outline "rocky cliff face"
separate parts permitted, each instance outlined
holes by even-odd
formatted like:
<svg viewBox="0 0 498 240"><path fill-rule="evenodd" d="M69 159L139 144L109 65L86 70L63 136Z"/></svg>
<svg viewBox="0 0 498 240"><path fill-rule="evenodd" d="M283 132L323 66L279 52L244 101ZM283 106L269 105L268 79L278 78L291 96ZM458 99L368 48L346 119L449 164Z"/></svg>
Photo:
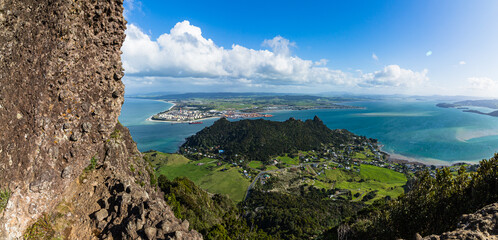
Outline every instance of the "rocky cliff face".
<svg viewBox="0 0 498 240"><path fill-rule="evenodd" d="M120 48L124 39L125 20L122 15L122 0L95 1L29 0L0 0L0 126L0 191L8 191L10 196L4 209L0 209L0 239L14 239L22 237L26 230L35 231L38 222L43 221L62 228L52 227L52 233L68 239L89 239L93 237L121 239L123 235L130 238L161 238L189 236L195 238L200 237L197 233L188 231L188 223L179 222L150 184L147 168L126 129L116 125L123 99L124 87L120 80L123 75L120 58Z"/></svg>
<svg viewBox="0 0 498 240"><path fill-rule="evenodd" d="M163 196L157 191L154 182L153 168L142 157L126 128L118 124L113 132L102 148L93 156L90 164L85 168L80 176L72 182L56 207L41 218L42 223L48 222L50 231L36 229L36 225L39 225L40 220L28 229L26 236L34 236L42 234L59 237L66 239L193 239L202 239L201 235L194 231L189 230L189 221L181 221L175 218L173 213L163 200Z"/></svg>
<svg viewBox="0 0 498 240"><path fill-rule="evenodd" d="M422 238L425 240L450 240L454 239L471 240L498 240L498 203L494 203L483 208L479 210L472 214L467 214L463 215L461 220L456 230L449 232L444 233L440 235L433 235Z"/></svg>

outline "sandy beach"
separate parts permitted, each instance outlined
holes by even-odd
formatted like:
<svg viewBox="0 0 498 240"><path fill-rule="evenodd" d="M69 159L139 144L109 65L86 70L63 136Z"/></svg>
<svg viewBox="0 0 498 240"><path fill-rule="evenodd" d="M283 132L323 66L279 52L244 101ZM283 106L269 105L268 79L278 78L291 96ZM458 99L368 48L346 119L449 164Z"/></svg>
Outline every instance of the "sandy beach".
<svg viewBox="0 0 498 240"><path fill-rule="evenodd" d="M424 162L426 161L421 161L417 159L408 157L398 154L389 153L385 152L385 153L389 155L388 160L390 162L407 164L422 165L433 165L432 163ZM441 165L448 165L447 161L446 163L445 161L444 164L438 164Z"/></svg>
<svg viewBox="0 0 498 240"><path fill-rule="evenodd" d="M171 101L160 100L156 100L154 101L165 102L172 104L173 105L166 110L167 111L171 110L175 105L176 107L176 103Z"/></svg>
<svg viewBox="0 0 498 240"><path fill-rule="evenodd" d="M459 163L463 163L476 164L480 161L463 161L465 160L457 161L452 161L450 162L436 159L428 158L419 159L405 156L404 155L386 152L384 151L385 153L389 155L388 161L396 163L412 164L419 165L424 165L431 166L429 165L442 166L451 166Z"/></svg>

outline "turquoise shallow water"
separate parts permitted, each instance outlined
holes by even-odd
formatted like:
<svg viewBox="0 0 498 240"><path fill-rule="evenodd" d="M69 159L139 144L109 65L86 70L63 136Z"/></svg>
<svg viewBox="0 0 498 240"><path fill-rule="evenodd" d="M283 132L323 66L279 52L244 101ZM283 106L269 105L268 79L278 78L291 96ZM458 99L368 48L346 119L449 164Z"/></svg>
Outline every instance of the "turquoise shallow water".
<svg viewBox="0 0 498 240"><path fill-rule="evenodd" d="M367 109L345 110L319 110L274 112L271 120L283 121L291 117L303 120L313 118L316 114L330 128L344 128L356 134L378 139L384 146L384 150L388 152L402 155L429 163L436 163L466 161L475 161L491 157L498 149L498 118L472 113L465 113L458 109L447 109L435 107L436 102L408 101L396 100L398 101L377 101L348 103L352 105L365 107ZM216 119L205 120L202 125L175 124L145 121L149 116L169 108L172 104L164 102L126 98L120 118L121 123L129 128L133 138L137 143L139 150L144 151L152 149L167 152L176 152L178 148L183 142L185 138L212 124Z"/></svg>

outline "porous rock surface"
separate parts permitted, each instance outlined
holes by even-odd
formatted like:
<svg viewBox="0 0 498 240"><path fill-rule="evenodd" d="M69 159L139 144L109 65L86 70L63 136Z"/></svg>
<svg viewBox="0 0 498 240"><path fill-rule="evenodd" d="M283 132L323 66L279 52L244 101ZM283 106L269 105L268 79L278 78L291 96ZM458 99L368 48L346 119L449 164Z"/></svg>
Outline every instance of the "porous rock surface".
<svg viewBox="0 0 498 240"><path fill-rule="evenodd" d="M123 74L120 57L126 22L123 17L123 0L0 0L0 127L0 190L8 189L11 194L6 207L0 214L0 239L17 239L22 237L25 230L40 217L64 210L65 214L60 220L69 224L63 230L68 239L114 238L121 239L185 237L198 238L198 233L189 231L187 222L181 222L175 218L164 201L148 182L146 169L142 159L126 129L116 124L124 98L124 88L121 78ZM99 169L83 171L90 163L92 157L96 158ZM137 165L135 174L130 169L130 164ZM136 175L139 171L142 175L140 181ZM121 133L116 136L110 133Z"/></svg>
<svg viewBox="0 0 498 240"><path fill-rule="evenodd" d="M55 224L58 235L66 239L202 239L201 234L189 229L189 222L176 219L173 213L163 200L163 196L157 190L155 186L150 184L153 169L143 158L130 136L128 129L118 124L111 136L104 146L94 157L95 164L90 168L86 169L80 177L73 182L69 192L65 195L60 203L51 214L51 220L60 224Z"/></svg>
<svg viewBox="0 0 498 240"><path fill-rule="evenodd" d="M495 204L488 205L472 214L467 214L463 215L458 225L456 230L444 233L440 235L431 235L422 239L427 240L494 240L498 240L498 203L493 203Z"/></svg>

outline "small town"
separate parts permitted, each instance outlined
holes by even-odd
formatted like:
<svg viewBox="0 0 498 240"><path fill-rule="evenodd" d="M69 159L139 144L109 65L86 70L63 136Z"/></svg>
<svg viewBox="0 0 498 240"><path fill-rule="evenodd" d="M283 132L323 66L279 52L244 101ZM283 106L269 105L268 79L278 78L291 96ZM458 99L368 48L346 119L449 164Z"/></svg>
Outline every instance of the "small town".
<svg viewBox="0 0 498 240"><path fill-rule="evenodd" d="M208 111L194 110L184 110L180 108L181 109L175 110L170 110L165 112L159 113L151 117L152 120L164 121L177 122L189 122L204 119L216 117L221 117L222 113L212 110Z"/></svg>
<svg viewBox="0 0 498 240"><path fill-rule="evenodd" d="M245 113L237 111L224 111L210 110L206 111L200 110L187 110L180 108L176 109L173 109L163 112L157 114L151 117L151 120L161 121L176 122L183 123L196 121L211 118L219 118L224 117L232 119L251 118L271 117L274 116L269 114L255 113Z"/></svg>

